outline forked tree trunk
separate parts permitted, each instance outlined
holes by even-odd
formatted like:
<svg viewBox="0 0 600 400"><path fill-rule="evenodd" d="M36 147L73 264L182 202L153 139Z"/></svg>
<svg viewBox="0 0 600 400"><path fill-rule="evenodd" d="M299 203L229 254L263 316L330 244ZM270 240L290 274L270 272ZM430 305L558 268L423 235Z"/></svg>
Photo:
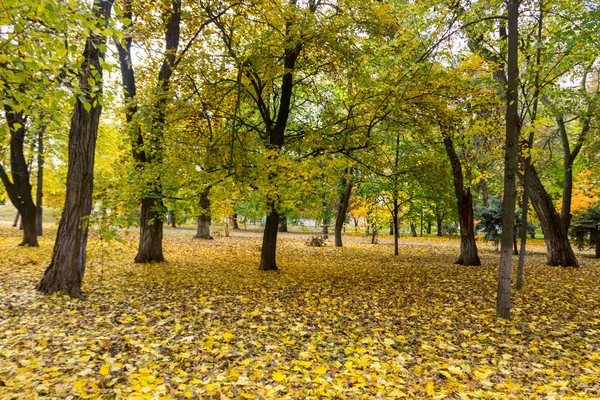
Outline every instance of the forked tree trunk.
<svg viewBox="0 0 600 400"><path fill-rule="evenodd" d="M548 266L578 267L578 262L572 250L564 223L557 211L551 198L543 186L541 182L534 166L531 166L529 181L529 193L531 201L539 220L542 229L547 250L546 262Z"/></svg>
<svg viewBox="0 0 600 400"><path fill-rule="evenodd" d="M474 219L472 195L470 188L464 189L462 166L453 145L452 139L446 133L444 136L444 143L447 154L451 163L455 193L459 214L459 220L461 240L460 247L460 254L456 264L469 265L477 266L481 265L475 240L474 229Z"/></svg>
<svg viewBox="0 0 600 400"><path fill-rule="evenodd" d="M352 170L346 169L340 180L341 188L338 204L335 225L335 247L343 247L342 238L342 233L343 229L349 204L349 200L351 195L353 184L353 178L347 179L345 174L352 174Z"/></svg>
<svg viewBox="0 0 600 400"><path fill-rule="evenodd" d="M157 208L164 209L162 199L150 198L142 198L141 203L140 236L137 255L135 256L134 261L136 263L162 262L164 258L162 246L163 232L163 222L161 218L162 213Z"/></svg>
<svg viewBox="0 0 600 400"><path fill-rule="evenodd" d="M211 220L210 209L211 204L209 196L209 188L201 192L199 200L200 212L198 216L197 223L197 233L195 238L208 240L212 240L213 238L210 233Z"/></svg>
<svg viewBox="0 0 600 400"><path fill-rule="evenodd" d="M2 166L0 164L0 177L5 187L8 196L11 202L20 214L23 232L23 238L19 246L27 245L37 247L36 207L32 197L32 187L30 181L29 167L25 159L23 148L24 146L27 118L23 111L15 112L11 106L4 104L4 112L8 125L10 133L10 161L12 182Z"/></svg>
<svg viewBox="0 0 600 400"><path fill-rule="evenodd" d="M98 98L102 93L102 86L91 88L88 82L96 80L101 85L102 72L100 60L103 55L100 51L106 39L98 35L94 29L86 41L83 57L84 59L79 79L79 86L82 90L83 96L77 96L69 134L68 157L69 161L68 166L65 203L58 230L51 262L36 288L47 295L59 291L76 298L82 297L81 285L86 265L86 250L89 219L92 207L93 172L95 148L99 123L102 107ZM93 5L96 22L99 26L106 24L109 19L113 1L95 0ZM84 95L91 107L87 111L81 100Z"/></svg>
<svg viewBox="0 0 600 400"><path fill-rule="evenodd" d="M271 206L271 211L266 219L263 236L261 255L259 270L267 271L268 270L279 270L276 261L276 250L278 227L280 216L273 206Z"/></svg>

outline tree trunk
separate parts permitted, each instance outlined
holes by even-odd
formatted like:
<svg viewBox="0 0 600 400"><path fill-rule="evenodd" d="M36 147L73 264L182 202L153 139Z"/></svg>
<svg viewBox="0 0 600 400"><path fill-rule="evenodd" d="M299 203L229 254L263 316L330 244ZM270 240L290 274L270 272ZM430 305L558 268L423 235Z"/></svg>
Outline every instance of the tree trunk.
<svg viewBox="0 0 600 400"><path fill-rule="evenodd" d="M392 215L393 219L391 228L394 239L394 255L397 256L399 255L399 246L398 237L399 239L398 230L399 227L398 220L399 207L397 195L398 194L394 193L393 200L393 204Z"/></svg>
<svg viewBox="0 0 600 400"><path fill-rule="evenodd" d="M197 223L197 233L195 238L201 239L212 240L213 238L210 233L211 219L211 214L210 208L211 204L209 196L209 189L205 189L207 190L202 191L200 195L199 202L200 212L198 216Z"/></svg>
<svg viewBox="0 0 600 400"><path fill-rule="evenodd" d="M37 162L38 166L37 177L36 200L36 228L38 237L43 235L43 183L44 161L44 134L47 126L43 126L39 131L38 140L38 147Z"/></svg>
<svg viewBox="0 0 600 400"><path fill-rule="evenodd" d="M17 227L18 222L19 223L20 218L20 214L21 213L17 212L12 226L15 227Z"/></svg>
<svg viewBox="0 0 600 400"><path fill-rule="evenodd" d="M169 210L167 214L167 222L172 228L176 228L177 226L176 216L173 210Z"/></svg>
<svg viewBox="0 0 600 400"><path fill-rule="evenodd" d="M155 90L156 100L152 107L152 125L148 132L149 138L145 143L139 126L134 119L137 112L135 75L132 64L131 49L132 40L130 35L126 36L118 48L124 95L127 102L126 113L126 118L131 130L132 151L137 170L141 172L147 167L161 166L162 162L162 142L166 121L166 111L170 82L174 69L178 46L180 38L181 0L172 0L170 9L165 9L164 15L165 31L165 54L158 74L157 85ZM152 182L148 182L141 199L140 242L134 262L139 263L158 261L164 261L162 248L163 226L162 216L164 211L163 196L160 183L160 176L156 176ZM124 6L123 15L130 22L125 28L132 29L132 13L131 0L126 0Z"/></svg>
<svg viewBox="0 0 600 400"><path fill-rule="evenodd" d="M287 219L285 216L281 215L279 220L278 227L278 232L285 233L287 233L288 232L288 228Z"/></svg>
<svg viewBox="0 0 600 400"><path fill-rule="evenodd" d="M534 166L532 164L529 185L529 192L532 204L538 217L544 236L545 243L547 248L547 254L546 261L548 266L578 267L578 262L572 250L564 224L556 210L553 201L543 186L541 182Z"/></svg>
<svg viewBox="0 0 600 400"><path fill-rule="evenodd" d="M455 193L459 214L459 220L461 239L460 250L460 254L456 264L469 265L477 266L481 265L475 240L473 206L472 196L470 188L464 188L462 167L450 136L446 133L443 138L446 151L451 163Z"/></svg>
<svg viewBox="0 0 600 400"><path fill-rule="evenodd" d="M518 62L518 10L520 0L508 0L507 6L508 10L508 45L507 66L508 70L507 77L508 84L506 94L506 123L504 173L504 191L502 205L502 219L501 252L498 274L496 315L501 318L510 319L510 305L511 275L513 252L517 250L516 239L514 232L515 212L517 193L516 187L517 155L520 123L518 111L518 81L519 77Z"/></svg>
<svg viewBox="0 0 600 400"><path fill-rule="evenodd" d="M430 220L429 219L426 223L426 232L429 236L431 234L432 230L432 221Z"/></svg>
<svg viewBox="0 0 600 400"><path fill-rule="evenodd" d="M487 185L487 180L485 179L481 179L480 184L483 206L485 207L489 207L489 197Z"/></svg>
<svg viewBox="0 0 600 400"><path fill-rule="evenodd" d="M8 196L11 202L20 214L23 227L23 238L19 246L27 245L37 247L36 207L32 197L32 189L30 181L29 167L25 159L24 152L24 145L27 122L27 118L23 111L15 112L10 105L4 104L4 113L10 133L10 160L12 183L1 164L0 167L0 177L5 187Z"/></svg>
<svg viewBox="0 0 600 400"><path fill-rule="evenodd" d="M239 214L235 213L231 215L232 225L232 229L235 230L240 230L238 219L238 215Z"/></svg>
<svg viewBox="0 0 600 400"><path fill-rule="evenodd" d="M477 266L481 265L475 240L474 227L474 221L472 195L469 187L459 201L459 220L461 240L460 247L460 255L456 263L457 264Z"/></svg>
<svg viewBox="0 0 600 400"><path fill-rule="evenodd" d="M352 171L350 169L346 169L342 175L340 183L341 189L338 204L338 208L336 216L335 227L335 247L343 247L342 238L342 232L349 204L349 200L351 195L353 184L353 180L351 176L350 179L346 179L346 174L352 174Z"/></svg>
<svg viewBox="0 0 600 400"><path fill-rule="evenodd" d="M417 237L416 225L412 222L411 221L410 226L411 236L413 237Z"/></svg>
<svg viewBox="0 0 600 400"><path fill-rule="evenodd" d="M98 30L92 30L86 41L83 57L82 70L79 77L79 86L82 90L82 95L77 96L69 134L68 157L69 161L68 166L65 203L58 229L52 259L37 287L41 292L49 294L59 291L77 299L82 296L81 285L86 265L86 250L89 219L92 207L93 172L95 148L100 117L102 108L100 99L95 96L102 96L102 71L100 60L103 55L100 50L105 43L105 38L97 34ZM97 25L100 27L108 22L112 6L112 1L94 0L94 11ZM81 101L83 97L87 98L88 112ZM97 87L90 87L89 80L99 82Z"/></svg>
<svg viewBox="0 0 600 400"><path fill-rule="evenodd" d="M259 266L259 270L267 271L268 270L278 270L276 262L276 250L278 227L280 216L273 206L271 206L271 211L266 219L263 236L260 265Z"/></svg>
<svg viewBox="0 0 600 400"><path fill-rule="evenodd" d="M436 214L437 236L443 236L443 220L444 216L443 212L440 216L440 214Z"/></svg>
<svg viewBox="0 0 600 400"><path fill-rule="evenodd" d="M161 199L147 198L143 198L141 202L140 236L137 254L134 259L134 263L139 263L160 262L164 261L162 246L163 230L163 222L161 218L162 212L156 209L157 206L165 209Z"/></svg>

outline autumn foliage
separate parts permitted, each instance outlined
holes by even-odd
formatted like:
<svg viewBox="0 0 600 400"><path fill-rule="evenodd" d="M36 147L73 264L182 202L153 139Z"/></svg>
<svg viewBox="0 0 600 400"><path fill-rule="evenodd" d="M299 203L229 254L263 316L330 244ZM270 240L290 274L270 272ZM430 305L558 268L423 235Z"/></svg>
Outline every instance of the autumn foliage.
<svg viewBox="0 0 600 400"><path fill-rule="evenodd" d="M393 257L391 243L372 245L356 240L347 241L344 248L305 246L306 238L292 235L283 236L279 250L280 272L264 273L255 268L260 255L260 236L241 232L208 242L169 233L165 240L166 263L139 265L132 262L137 247L133 236L123 243L99 241L93 234L89 248L89 263L83 287L87 300L75 300L63 295L44 296L33 289L50 258L53 234L41 238L41 248L17 248L18 232L0 227L0 399L64 398L129 398L133 399L320 398L472 398L483 399L556 398L587 399L600 397L600 263L584 254L579 270L545 267L542 243L533 244L533 252L526 266L526 290L514 296L511 322L494 318L497 258L492 246L481 245L482 267L468 267L453 265L458 243L455 239L402 238L399 257Z"/></svg>

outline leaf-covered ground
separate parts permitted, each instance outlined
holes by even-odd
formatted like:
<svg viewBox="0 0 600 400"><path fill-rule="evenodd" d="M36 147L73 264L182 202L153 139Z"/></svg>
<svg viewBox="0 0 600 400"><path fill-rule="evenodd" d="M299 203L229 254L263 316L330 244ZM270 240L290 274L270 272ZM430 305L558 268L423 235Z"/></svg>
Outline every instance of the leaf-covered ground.
<svg viewBox="0 0 600 400"><path fill-rule="evenodd" d="M135 242L105 244L91 240L84 288L88 300L78 301L59 295L46 297L33 290L51 256L52 238L43 237L40 248L16 248L18 233L4 225L0 229L0 398L141 398L263 398L316 399L328 397L347 399L374 398L600 398L600 262L581 255L581 269L546 268L541 246L526 265L526 291L514 295L513 321L507 322L494 318L497 255L490 246L481 246L483 267L454 266L458 243L447 239L403 240L400 257L393 258L391 244L372 245L350 240L344 249L307 247L298 237L290 236L281 239L279 255L280 273L257 272L260 238L256 236L222 237L210 242L170 234L164 242L168 263L137 266L131 262L135 252Z"/></svg>

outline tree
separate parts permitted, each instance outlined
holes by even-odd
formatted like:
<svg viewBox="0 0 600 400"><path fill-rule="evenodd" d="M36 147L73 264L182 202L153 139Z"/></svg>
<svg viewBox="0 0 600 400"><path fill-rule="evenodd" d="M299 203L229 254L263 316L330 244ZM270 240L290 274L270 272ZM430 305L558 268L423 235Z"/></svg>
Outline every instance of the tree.
<svg viewBox="0 0 600 400"><path fill-rule="evenodd" d="M76 97L69 135L69 159L66 198L57 233L52 259L37 287L42 293L49 294L59 291L76 298L82 296L81 286L86 264L86 250L89 219L92 207L93 171L96 140L102 106L102 61L105 39L104 27L109 23L113 0L95 0L93 4L93 25L86 40L82 64L79 73L79 89L82 94Z"/></svg>
<svg viewBox="0 0 600 400"><path fill-rule="evenodd" d="M150 107L149 120L144 131L140 120L134 122L138 109L137 89L132 61L131 50L132 39L129 34L118 47L123 83L124 94L126 101L126 118L131 132L133 157L136 164L136 168L142 176L143 186L141 200L140 235L138 252L134 260L137 264L155 261L160 262L165 260L162 249L164 206L162 190L160 182L160 169L163 159L163 142L166 119L166 108L169 101L169 91L171 79L176 65L184 54L177 55L180 37L181 9L181 0L173 0L170 5L163 10L165 37L165 53L158 74L156 86ZM124 8L124 17L130 31L133 23L131 0L126 0Z"/></svg>

